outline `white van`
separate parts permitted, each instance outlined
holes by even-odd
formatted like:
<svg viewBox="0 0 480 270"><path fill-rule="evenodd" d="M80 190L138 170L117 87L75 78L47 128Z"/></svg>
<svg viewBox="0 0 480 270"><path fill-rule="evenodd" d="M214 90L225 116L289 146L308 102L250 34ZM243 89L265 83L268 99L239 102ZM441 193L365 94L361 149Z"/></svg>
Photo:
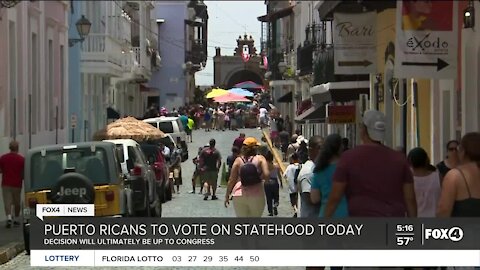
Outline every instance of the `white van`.
<svg viewBox="0 0 480 270"><path fill-rule="evenodd" d="M182 149L182 161L188 160L188 149L186 141L187 136L185 130L181 121L179 117L167 117L163 116L161 117L152 118L144 119L143 121L150 124L155 127L159 129L163 132L170 135L174 139L176 143L180 140L180 145Z"/></svg>

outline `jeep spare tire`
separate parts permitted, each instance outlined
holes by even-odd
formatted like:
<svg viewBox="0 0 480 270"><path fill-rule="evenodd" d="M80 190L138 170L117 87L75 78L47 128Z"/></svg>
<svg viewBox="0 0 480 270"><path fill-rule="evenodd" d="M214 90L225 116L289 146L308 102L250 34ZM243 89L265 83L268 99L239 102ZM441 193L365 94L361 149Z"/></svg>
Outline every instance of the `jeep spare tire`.
<svg viewBox="0 0 480 270"><path fill-rule="evenodd" d="M52 203L57 204L93 204L95 199L95 191L93 183L85 176L81 174L77 173L66 173L60 177L58 181L51 191L51 196L50 196Z"/></svg>

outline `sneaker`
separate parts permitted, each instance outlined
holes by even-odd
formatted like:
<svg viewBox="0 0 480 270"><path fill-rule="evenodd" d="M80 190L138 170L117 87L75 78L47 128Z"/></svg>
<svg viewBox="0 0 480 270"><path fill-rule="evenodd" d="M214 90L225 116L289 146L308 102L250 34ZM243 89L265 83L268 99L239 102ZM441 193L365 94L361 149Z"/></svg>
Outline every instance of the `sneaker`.
<svg viewBox="0 0 480 270"><path fill-rule="evenodd" d="M296 212L293 216L294 218L298 218L296 217L298 216Z"/></svg>
<svg viewBox="0 0 480 270"><path fill-rule="evenodd" d="M218 197L214 195L213 195L211 199L214 200L218 200Z"/></svg>
<svg viewBox="0 0 480 270"><path fill-rule="evenodd" d="M207 194L206 197L205 195L203 200L208 200L208 196L209 197Z"/></svg>
<svg viewBox="0 0 480 270"><path fill-rule="evenodd" d="M193 190L194 191L190 191L189 194L195 194L195 191Z"/></svg>
<svg viewBox="0 0 480 270"><path fill-rule="evenodd" d="M20 226L20 223L18 221L14 221L13 224L14 227L16 227Z"/></svg>
<svg viewBox="0 0 480 270"><path fill-rule="evenodd" d="M278 215L278 211L276 207L273 209L273 213L276 217Z"/></svg>
<svg viewBox="0 0 480 270"><path fill-rule="evenodd" d="M269 216L273 216L273 213L270 212L268 215Z"/></svg>
<svg viewBox="0 0 480 270"><path fill-rule="evenodd" d="M6 223L6 228L11 228L12 224L12 220L8 220Z"/></svg>

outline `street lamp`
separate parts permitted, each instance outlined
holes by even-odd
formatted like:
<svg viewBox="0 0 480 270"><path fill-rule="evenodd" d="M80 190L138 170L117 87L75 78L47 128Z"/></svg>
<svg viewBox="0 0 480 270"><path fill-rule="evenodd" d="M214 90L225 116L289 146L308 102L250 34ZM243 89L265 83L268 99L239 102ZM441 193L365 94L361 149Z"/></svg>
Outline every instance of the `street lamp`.
<svg viewBox="0 0 480 270"><path fill-rule="evenodd" d="M463 17L464 23L464 28L473 28L475 25L475 13L474 4L472 0L470 0L469 3L468 7L464 10L464 19Z"/></svg>
<svg viewBox="0 0 480 270"><path fill-rule="evenodd" d="M86 36L89 34L91 26L91 22L83 15L82 16L76 23L76 25L77 31L80 37L79 39L69 39L69 46L71 47L75 45L76 43L84 41Z"/></svg>

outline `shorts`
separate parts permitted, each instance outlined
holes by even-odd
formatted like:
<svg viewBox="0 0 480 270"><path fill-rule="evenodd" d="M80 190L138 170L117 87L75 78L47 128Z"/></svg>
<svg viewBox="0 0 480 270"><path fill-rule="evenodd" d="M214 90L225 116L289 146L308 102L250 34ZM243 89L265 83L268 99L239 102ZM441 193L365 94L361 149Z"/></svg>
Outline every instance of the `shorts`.
<svg viewBox="0 0 480 270"><path fill-rule="evenodd" d="M186 135L191 135L192 134L192 130L189 128L187 128L185 129Z"/></svg>
<svg viewBox="0 0 480 270"><path fill-rule="evenodd" d="M292 206L297 205L298 205L298 192L294 193L290 193L290 201Z"/></svg>
<svg viewBox="0 0 480 270"><path fill-rule="evenodd" d="M260 117L260 124L265 124L266 126L268 122L266 117L262 116L264 117Z"/></svg>
<svg viewBox="0 0 480 270"><path fill-rule="evenodd" d="M212 186L217 185L218 171L208 170L201 173L200 177L202 182L203 183L207 182L208 184Z"/></svg>
<svg viewBox="0 0 480 270"><path fill-rule="evenodd" d="M6 186L2 186L2 192L5 208L8 209L7 207L11 207L12 205L16 205L20 206L21 194L21 188L12 187Z"/></svg>

